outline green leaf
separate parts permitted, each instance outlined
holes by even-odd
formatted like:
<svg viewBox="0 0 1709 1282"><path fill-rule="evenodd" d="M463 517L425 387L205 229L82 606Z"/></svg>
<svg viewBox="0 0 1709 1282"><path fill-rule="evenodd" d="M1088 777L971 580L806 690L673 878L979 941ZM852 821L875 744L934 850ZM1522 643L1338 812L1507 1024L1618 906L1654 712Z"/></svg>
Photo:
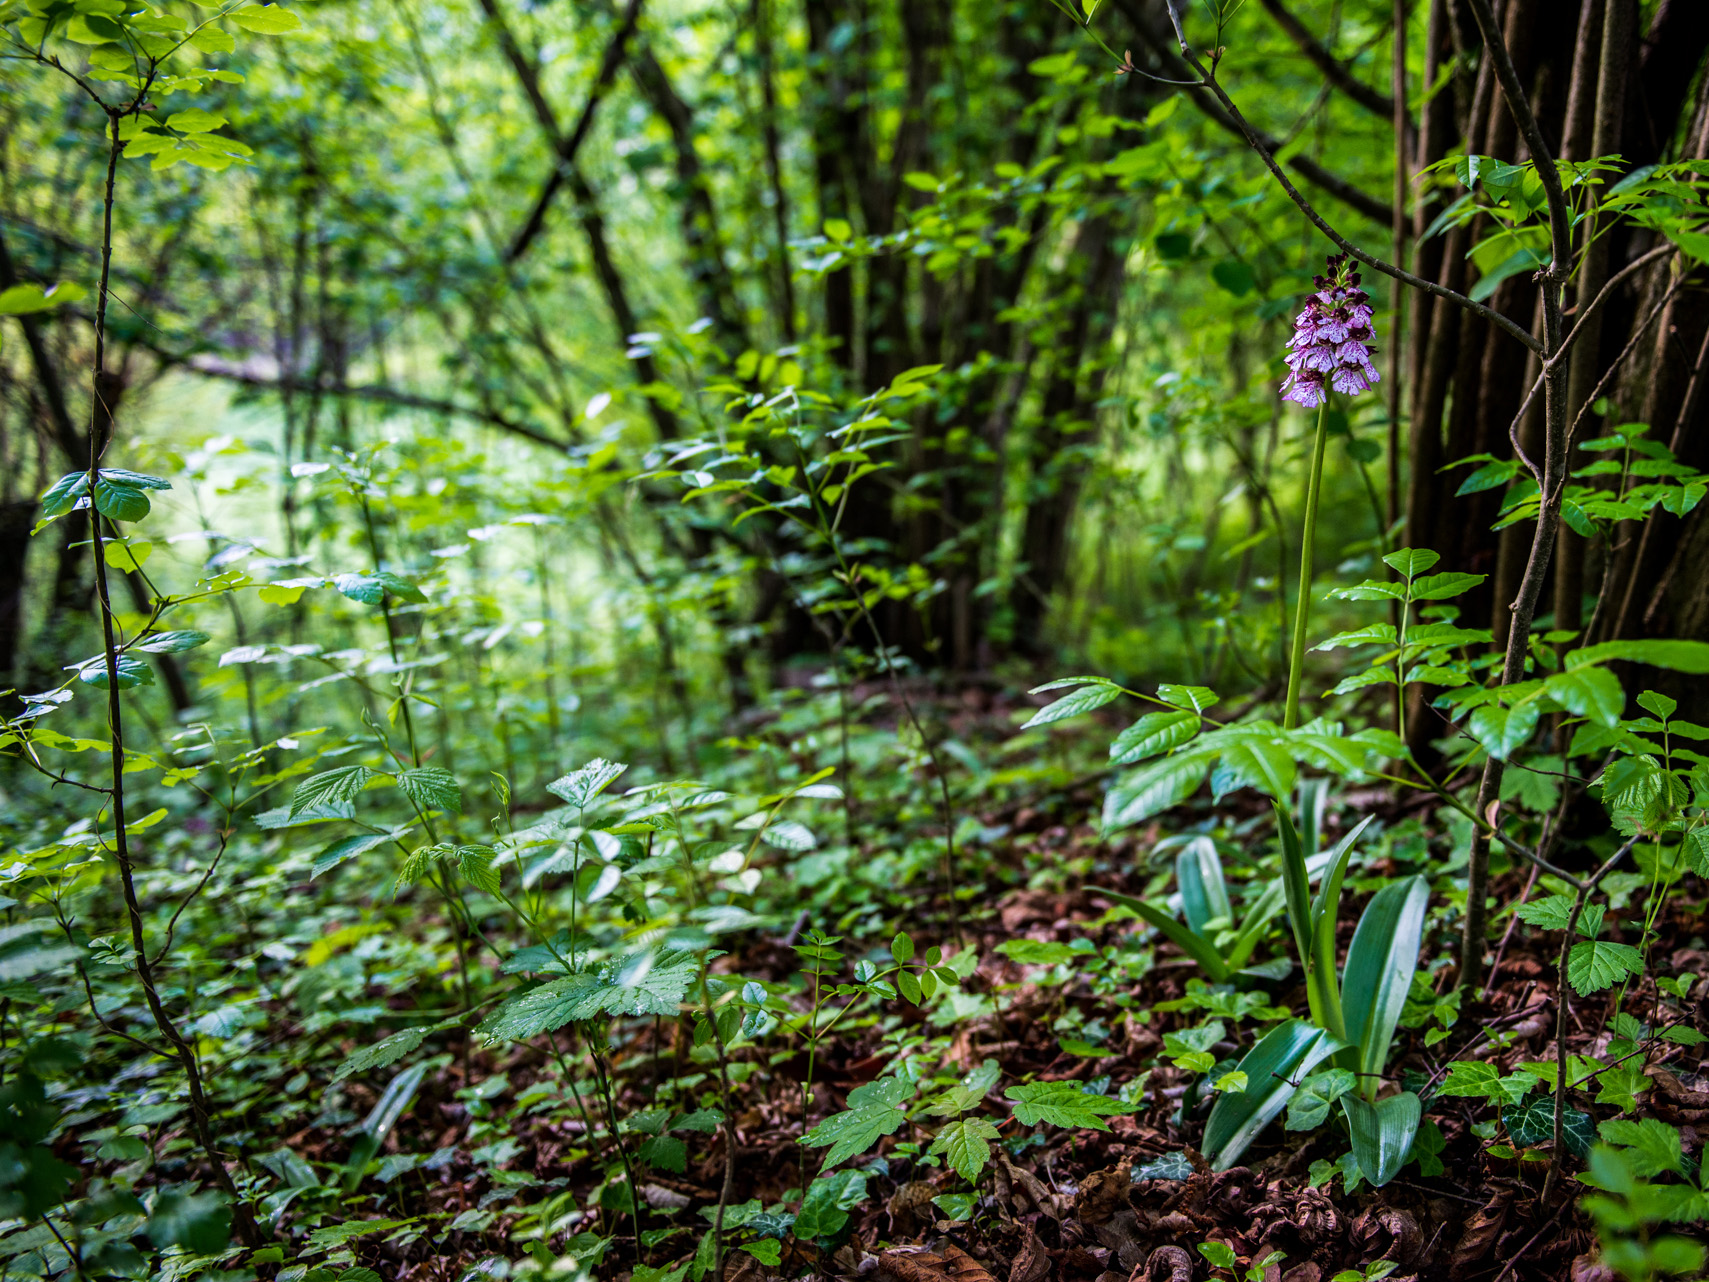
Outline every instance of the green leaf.
<svg viewBox="0 0 1709 1282"><path fill-rule="evenodd" d="M1536 701L1528 701L1509 710L1491 702L1474 709L1467 723L1468 730L1490 755L1504 761L1529 739L1538 722L1540 710Z"/></svg>
<svg viewBox="0 0 1709 1282"><path fill-rule="evenodd" d="M1576 944L1570 950L1568 962L1568 982L1581 997L1602 991L1627 978L1641 975L1644 969L1642 955L1637 949L1629 945L1603 941L1589 941Z"/></svg>
<svg viewBox="0 0 1709 1282"><path fill-rule="evenodd" d="M1411 598L1416 601L1449 599L1461 595L1484 582L1488 575L1450 572L1415 579L1411 585Z"/></svg>
<svg viewBox="0 0 1709 1282"><path fill-rule="evenodd" d="M1213 690L1205 687L1164 683L1157 688L1157 697L1162 701L1175 707L1202 713L1218 702L1220 698Z"/></svg>
<svg viewBox="0 0 1709 1282"><path fill-rule="evenodd" d="M687 1161L687 1144L681 1139L669 1135L649 1136L637 1149L640 1160L655 1168L681 1174L686 1173Z"/></svg>
<svg viewBox="0 0 1709 1282"><path fill-rule="evenodd" d="M334 1073L331 1080L336 1083L354 1075L391 1065L417 1050L430 1034L455 1026L460 1021L456 1018L441 1023L402 1030L368 1046L362 1047L345 1058Z"/></svg>
<svg viewBox="0 0 1709 1282"><path fill-rule="evenodd" d="M1042 941L1027 939L1008 940L997 946L995 951L1020 965L1059 964L1073 960L1078 955L1066 944L1055 941Z"/></svg>
<svg viewBox="0 0 1709 1282"><path fill-rule="evenodd" d="M1196 934L1210 939L1209 922L1217 920L1232 921L1233 914L1226 888L1222 865L1213 839L1199 835L1186 843L1176 860L1177 883L1182 899L1183 912L1189 928Z"/></svg>
<svg viewBox="0 0 1709 1282"><path fill-rule="evenodd" d="M1517 915L1529 924L1545 929L1565 930L1571 920L1572 908L1575 901L1573 895L1551 895L1522 905L1517 910ZM1578 934L1594 939L1599 932L1605 909L1600 904L1586 904L1580 913L1576 928Z"/></svg>
<svg viewBox="0 0 1709 1282"><path fill-rule="evenodd" d="M398 787L419 809L449 811L461 814L463 809L460 786L450 771L437 767L420 767L400 772L395 779Z"/></svg>
<svg viewBox="0 0 1709 1282"><path fill-rule="evenodd" d="M820 1176L809 1185L792 1227L795 1236L805 1241L834 1237L847 1225L850 1211L866 1198L866 1173L856 1170L843 1170Z"/></svg>
<svg viewBox="0 0 1709 1282"><path fill-rule="evenodd" d="M310 875L311 880L322 875L348 860L393 840L391 833L357 835L341 840L327 847L316 857Z"/></svg>
<svg viewBox="0 0 1709 1282"><path fill-rule="evenodd" d="M231 1208L222 1195L211 1192L193 1192L180 1188L165 1191L160 1195L147 1226L148 1239L158 1248L181 1247L193 1255L218 1255L230 1242Z"/></svg>
<svg viewBox="0 0 1709 1282"><path fill-rule="evenodd" d="M370 780L379 777L380 773L363 765L349 765L316 774L303 781L294 791L289 808L289 815L292 819L312 808L352 803Z"/></svg>
<svg viewBox="0 0 1709 1282"><path fill-rule="evenodd" d="M1650 640L1635 639L1611 641L1570 652L1563 659L1568 669L1610 661L1622 661L1646 664L1692 674L1709 674L1709 643L1685 640Z"/></svg>
<svg viewBox="0 0 1709 1282"><path fill-rule="evenodd" d="M32 284L15 285L0 292L0 316L32 314L71 302L81 301L88 294L82 286L72 282L62 282L44 290L41 286Z"/></svg>
<svg viewBox="0 0 1709 1282"><path fill-rule="evenodd" d="M1122 690L1115 685L1097 684L1081 687L1041 709L1022 725L1021 729L1028 729L1049 724L1090 711L1107 704L1120 697Z"/></svg>
<svg viewBox="0 0 1709 1282"><path fill-rule="evenodd" d="M109 480L105 472L97 480L94 495L94 505L99 512L115 521L136 522L148 517L151 505L144 489Z"/></svg>
<svg viewBox="0 0 1709 1282"><path fill-rule="evenodd" d="M334 576L331 583L345 597L366 604L375 605L382 604L386 594L411 603L426 603L425 593L408 580L388 570L363 574L347 573Z"/></svg>
<svg viewBox="0 0 1709 1282"><path fill-rule="evenodd" d="M1109 755L1112 762L1119 765L1130 764L1172 749L1192 739L1198 732L1202 722L1198 713L1185 711L1148 712L1132 725L1120 732L1110 746Z"/></svg>
<svg viewBox="0 0 1709 1282"><path fill-rule="evenodd" d="M1421 1117L1421 1104L1418 1096L1410 1092L1402 1092L1372 1103L1356 1095L1344 1095L1340 1101L1349 1129L1353 1153L1366 1179L1375 1187L1381 1187L1394 1178L1409 1157Z"/></svg>
<svg viewBox="0 0 1709 1282"><path fill-rule="evenodd" d="M1335 635L1313 648L1317 650L1329 650L1338 648L1370 644L1380 644L1393 645L1397 643L1397 634L1393 624L1379 623Z"/></svg>
<svg viewBox="0 0 1709 1282"><path fill-rule="evenodd" d="M1327 1119L1332 1105L1343 1096L1356 1089L1357 1080L1353 1072L1345 1068L1332 1068L1307 1077L1288 1102L1285 1129L1291 1131L1315 1129Z"/></svg>
<svg viewBox="0 0 1709 1282"><path fill-rule="evenodd" d="M915 1084L899 1077L883 1077L855 1088L847 1097L848 1109L824 1119L803 1137L803 1143L813 1147L829 1147L822 1166L829 1168L867 1151L880 1137L894 1133L905 1120L904 1105L915 1095Z"/></svg>
<svg viewBox="0 0 1709 1282"><path fill-rule="evenodd" d="M911 937L904 933L899 933L893 940L891 946L891 954L893 958L899 965L904 964L911 960L915 954L915 948Z"/></svg>
<svg viewBox="0 0 1709 1282"><path fill-rule="evenodd" d="M113 666L118 688L127 689L154 684L153 670L143 661L127 656L116 656ZM78 667L77 674L80 681L100 689L107 689L109 685L109 670L104 658L98 658Z"/></svg>
<svg viewBox="0 0 1709 1282"><path fill-rule="evenodd" d="M1426 573L1440 561L1440 554L1428 549L1403 548L1384 555L1381 560L1403 576L1410 579Z"/></svg>
<svg viewBox="0 0 1709 1282"><path fill-rule="evenodd" d="M1243 297L1252 292L1256 282L1255 274L1249 264L1233 258L1220 261L1211 267L1211 274L1216 283L1229 293L1237 297Z"/></svg>
<svg viewBox="0 0 1709 1282"><path fill-rule="evenodd" d="M1585 666L1566 670L1548 677L1544 683L1544 691L1568 711L1606 727L1617 726L1625 707L1625 694L1614 674L1601 667Z"/></svg>
<svg viewBox="0 0 1709 1282"><path fill-rule="evenodd" d="M1341 1043L1322 1030L1298 1018L1279 1025L1256 1044L1240 1061L1237 1069L1247 1075L1249 1086L1245 1092L1219 1094L1207 1122L1202 1150L1216 1170L1226 1170L1238 1161L1257 1134L1285 1107L1301 1081L1323 1060L1336 1051Z"/></svg>
<svg viewBox="0 0 1709 1282"><path fill-rule="evenodd" d="M277 5L250 5L230 12L228 16L239 26L246 30L259 34L276 35L299 30L302 24L298 16L289 10Z"/></svg>
<svg viewBox="0 0 1709 1282"><path fill-rule="evenodd" d="M1184 926L1168 913L1140 899L1102 888L1095 888L1097 893L1134 912L1156 929L1202 967L1213 982L1222 983L1227 981L1230 970L1211 942Z"/></svg>
<svg viewBox="0 0 1709 1282"><path fill-rule="evenodd" d="M976 1183L981 1172L989 1161L992 1142L1000 1138L997 1127L985 1117L971 1116L948 1124L939 1131L930 1149L930 1154L943 1156L948 1165L970 1183Z"/></svg>
<svg viewBox="0 0 1709 1282"><path fill-rule="evenodd" d="M578 810L583 809L627 769L627 765L596 758L577 770L547 785L547 790Z"/></svg>
<svg viewBox="0 0 1709 1282"><path fill-rule="evenodd" d="M541 985L512 998L482 1024L478 1032L488 1045L528 1039L571 1023L595 1019L602 1015L675 1016L698 975L698 963L693 954L676 951L646 951L621 957Z"/></svg>
<svg viewBox="0 0 1709 1282"><path fill-rule="evenodd" d="M172 114L164 122L168 128L183 133L203 133L217 130L227 123L226 117L199 109L189 109Z"/></svg>
<svg viewBox="0 0 1709 1282"><path fill-rule="evenodd" d="M1500 1070L1494 1065L1480 1061L1456 1061L1451 1064L1447 1077L1437 1091L1438 1095L1453 1097L1500 1099L1505 1097Z"/></svg>
<svg viewBox="0 0 1709 1282"><path fill-rule="evenodd" d="M1677 1129L1655 1118L1645 1118L1640 1120L1613 1119L1602 1122L1597 1129L1603 1140L1624 1150L1623 1154L1634 1175L1643 1180L1668 1172L1688 1175L1683 1157L1681 1137Z"/></svg>
<svg viewBox="0 0 1709 1282"><path fill-rule="evenodd" d="M1373 1090L1386 1065L1393 1033L1405 1005L1417 964L1429 894L1428 882L1417 874L1380 888L1364 911L1350 946L1342 982L1342 998L1348 1039L1358 1047L1358 1067ZM1375 1184L1374 1171L1361 1162L1362 1167Z"/></svg>
<svg viewBox="0 0 1709 1282"><path fill-rule="evenodd" d="M1527 1100L1504 1107L1500 1114L1502 1123L1516 1144L1522 1148L1535 1147L1553 1140L1555 1116L1555 1095L1546 1093L1533 1096ZM1592 1120L1587 1113L1569 1108L1562 1115L1564 1143L1572 1153L1581 1158L1588 1153L1595 1137Z"/></svg>
<svg viewBox="0 0 1709 1282"><path fill-rule="evenodd" d="M1240 786L1250 786L1277 800L1283 800L1292 794L1297 772L1295 762L1283 745L1253 736L1234 742L1223 751L1213 783L1219 795Z"/></svg>
<svg viewBox="0 0 1709 1282"><path fill-rule="evenodd" d="M150 635L134 645L134 649L149 653L180 653L196 648L207 643L210 639L209 635L203 632L191 630L162 632Z"/></svg>
<svg viewBox="0 0 1709 1282"><path fill-rule="evenodd" d="M44 520L52 519L74 510L79 499L87 494L88 478L87 472L75 472L64 475L40 497L39 503L40 517Z"/></svg>
<svg viewBox="0 0 1709 1282"><path fill-rule="evenodd" d="M1199 751L1162 759L1121 776L1106 794L1103 821L1106 832L1112 832L1140 822L1185 799L1198 789L1209 769L1210 755Z"/></svg>
<svg viewBox="0 0 1709 1282"><path fill-rule="evenodd" d="M1078 1081L1036 1082L1010 1087L1005 1092L1005 1097L1015 1102L1014 1115L1021 1124L1031 1126L1041 1122L1066 1129L1091 1129L1105 1131L1110 1129L1103 1118L1131 1113L1138 1107L1104 1095L1086 1092Z"/></svg>

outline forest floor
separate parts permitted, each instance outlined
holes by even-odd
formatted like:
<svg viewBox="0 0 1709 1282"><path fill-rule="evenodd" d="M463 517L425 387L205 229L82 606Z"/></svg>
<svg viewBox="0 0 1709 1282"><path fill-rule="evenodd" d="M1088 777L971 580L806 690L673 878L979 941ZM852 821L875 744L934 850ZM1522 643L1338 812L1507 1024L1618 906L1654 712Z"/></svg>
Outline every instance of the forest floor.
<svg viewBox="0 0 1709 1282"><path fill-rule="evenodd" d="M962 1072L994 1059L1003 1075L986 1096L1001 1132L971 1215L952 1221L933 1199L966 1187L953 1172L922 1163L910 1126L863 1161L867 1190L843 1245L826 1252L780 1232L781 1263L768 1266L744 1251L729 1254L725 1279L873 1277L909 1282L1172 1282L1235 1276L1268 1282L1323 1282L1389 1260L1393 1277L1472 1282L1613 1279L1591 1256L1596 1243L1571 1158L1547 1201L1548 1145L1511 1156L1475 1133L1474 1100L1438 1097L1425 1104L1444 1141L1435 1176L1411 1167L1383 1188L1343 1192L1339 1178L1313 1186L1312 1165L1346 1147L1327 1126L1306 1134L1268 1125L1237 1168L1213 1173L1195 1150L1209 1105L1195 1075L1159 1056L1164 1035L1203 1018L1176 1008L1195 969L1165 942L1143 974L1110 979L1009 960L998 947L1025 939L1103 950L1135 929L1091 888L1029 888L1030 870L1089 860L1109 887L1140 894L1143 877L1119 871L1168 824L1124 837L1113 852L1098 832L1099 787L1089 784L993 817L1008 826L992 857L1009 868L1011 888L965 910L964 928L981 961L964 986L976 1012L944 1028L922 1007L904 1007L903 1027L853 1019L820 1045L807 1127L845 1105L847 1093L885 1070L898 1037L912 1035L940 1055L940 1072ZM573 1194L564 1204L587 1208L612 1169L612 1151L586 1144L588 1124L540 1101L563 1093L560 1068L536 1046L491 1051L453 1042L388 1142L388 1151L436 1152L434 1161L392 1182L381 1214L450 1216L451 1230L435 1239L353 1241L356 1261L400 1282L454 1282L502 1249L513 1222L510 1199L522 1189ZM805 1058L749 1047L732 1098L738 1147L727 1187L722 1133L708 1136L680 1173L654 1169L641 1182L642 1277L671 1276L717 1204L787 1210L813 1175L820 1153L801 1147ZM1484 1059L1506 1074L1522 1063L1555 1059L1556 959L1546 937L1509 929L1484 995L1464 1003L1446 1038L1404 1028L1394 1071L1429 1090L1452 1060ZM616 1113L644 1112L658 1100L661 1082L695 1081L685 1026L631 1021L614 1030L611 1070ZM1105 1093L1140 1080L1137 1111L1110 1119L1109 1131L1023 1128L1009 1114L1001 1083L1028 1080L1086 1081ZM1709 1114L1709 1083L1698 1047L1673 1047L1647 1062L1647 1113L1684 1130L1688 1152ZM800 921L785 935L764 935L718 961L715 970L786 984L799 974ZM1681 971L1709 972L1700 905L1676 894L1655 955ZM1612 993L1571 1003L1566 1049L1584 1055L1607 1050ZM638 1262L633 1220L605 1209L597 1227L615 1237L596 1273L623 1279ZM337 1129L308 1129L285 1142L311 1160L336 1161L349 1143ZM904 923L919 947L954 944L936 911ZM1103 1045L1065 1050L1056 1030L1069 1025L1117 1028ZM1307 997L1297 975L1273 986L1267 1000L1304 1014ZM1198 1247L1221 1241L1235 1254L1239 1272L1213 1270ZM345 1102L359 1113L376 1102L377 1085L348 1081ZM1520 898L1524 879L1514 874L1495 889L1503 904ZM470 1152L499 1133L508 1149L477 1162ZM1352 800L1385 812L1390 800L1375 791ZM1219 1060L1238 1054L1232 1039L1211 1048ZM1627 992L1626 1009L1642 1009L1645 994ZM1343 945L1355 918L1343 913Z"/></svg>

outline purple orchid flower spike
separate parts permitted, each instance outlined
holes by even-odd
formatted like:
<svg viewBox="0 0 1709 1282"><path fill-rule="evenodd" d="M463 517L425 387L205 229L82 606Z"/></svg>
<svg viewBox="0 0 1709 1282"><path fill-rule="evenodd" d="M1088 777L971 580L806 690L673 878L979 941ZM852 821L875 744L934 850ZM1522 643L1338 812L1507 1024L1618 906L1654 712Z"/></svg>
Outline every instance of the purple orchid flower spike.
<svg viewBox="0 0 1709 1282"><path fill-rule="evenodd" d="M1373 314L1368 294L1361 288L1359 270L1350 268L1347 254L1328 258L1328 274L1315 277L1316 290L1297 317L1285 361L1291 372L1280 388L1282 398L1312 409L1324 405L1330 390L1355 396L1379 381L1379 375L1370 359L1374 337Z"/></svg>

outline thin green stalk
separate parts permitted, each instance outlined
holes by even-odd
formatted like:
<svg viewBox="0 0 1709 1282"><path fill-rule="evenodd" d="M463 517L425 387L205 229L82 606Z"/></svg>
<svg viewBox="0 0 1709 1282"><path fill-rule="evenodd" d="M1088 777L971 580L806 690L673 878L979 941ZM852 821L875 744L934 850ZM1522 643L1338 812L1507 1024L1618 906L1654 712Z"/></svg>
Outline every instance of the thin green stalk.
<svg viewBox="0 0 1709 1282"><path fill-rule="evenodd" d="M1326 425L1328 398L1326 391L1324 403L1319 407L1307 493L1301 545L1301 560L1283 728L1291 729L1298 724L1302 675L1308 627L1316 525L1319 507L1322 469L1326 445Z"/></svg>

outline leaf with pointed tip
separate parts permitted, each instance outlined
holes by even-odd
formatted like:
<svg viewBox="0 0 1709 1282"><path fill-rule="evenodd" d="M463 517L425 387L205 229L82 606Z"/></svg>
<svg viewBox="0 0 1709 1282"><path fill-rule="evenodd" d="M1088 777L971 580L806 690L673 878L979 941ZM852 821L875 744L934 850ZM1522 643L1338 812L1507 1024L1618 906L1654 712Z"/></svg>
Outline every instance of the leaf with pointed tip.
<svg viewBox="0 0 1709 1282"><path fill-rule="evenodd" d="M1341 1096L1340 1102L1349 1127L1353 1153L1366 1179L1375 1187L1382 1187L1397 1175L1409 1156L1421 1119L1421 1104L1418 1096L1409 1091L1371 1103L1353 1094Z"/></svg>
<svg viewBox="0 0 1709 1282"><path fill-rule="evenodd" d="M1350 946L1342 984L1342 992L1348 1040L1358 1047L1358 1067L1365 1082L1377 1082L1386 1064L1394 1031L1402 1013L1416 968L1429 895L1428 881L1416 875L1383 886L1367 905Z"/></svg>
<svg viewBox="0 0 1709 1282"><path fill-rule="evenodd" d="M1117 735L1109 750L1110 760L1117 765L1131 764L1170 750L1190 740L1198 731L1202 723L1198 713L1185 711L1149 712Z"/></svg>
<svg viewBox="0 0 1709 1282"><path fill-rule="evenodd" d="M1036 712L1020 729L1028 729L1046 725L1102 707L1120 697L1122 689L1113 685L1096 684L1082 686Z"/></svg>
<svg viewBox="0 0 1709 1282"><path fill-rule="evenodd" d="M1103 816L1105 831L1111 832L1140 822L1184 800L1197 790L1208 771L1213 753L1194 751L1175 756L1166 757L1121 775L1106 795Z"/></svg>
<svg viewBox="0 0 1709 1282"><path fill-rule="evenodd" d="M1227 982L1229 969L1211 942L1186 927L1167 913L1140 899L1097 887L1095 892L1131 910L1156 929L1202 967L1214 983Z"/></svg>

